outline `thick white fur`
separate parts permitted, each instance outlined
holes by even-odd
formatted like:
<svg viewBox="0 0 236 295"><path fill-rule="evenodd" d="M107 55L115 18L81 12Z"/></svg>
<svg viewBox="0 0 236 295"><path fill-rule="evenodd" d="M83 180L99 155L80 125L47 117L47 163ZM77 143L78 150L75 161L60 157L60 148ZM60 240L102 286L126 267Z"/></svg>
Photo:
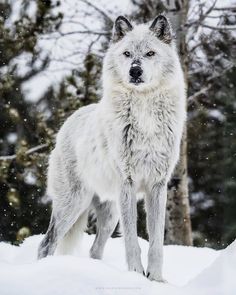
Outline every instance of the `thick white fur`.
<svg viewBox="0 0 236 295"><path fill-rule="evenodd" d="M181 137L186 114L185 107L185 88L183 75L174 43L167 44L157 38L147 24L135 25L120 41L111 44L106 54L103 69L103 97L98 103L81 108L68 118L58 133L55 147L50 158L48 174L48 193L53 199L53 214L57 221L58 235L64 236L80 216L89 208L94 195L99 196L101 202L112 201L116 204L123 227L126 245L126 255L129 269L143 272L137 240L136 217L136 195L140 192L145 194L148 219L148 227L150 243L149 258L147 273L150 279L162 280L162 250L163 240L167 183L178 160ZM143 83L139 85L129 84L129 72L132 62L137 59L141 61ZM156 52L155 56L149 57L145 55L150 50ZM123 51L130 51L132 56L128 58L124 56Z"/></svg>

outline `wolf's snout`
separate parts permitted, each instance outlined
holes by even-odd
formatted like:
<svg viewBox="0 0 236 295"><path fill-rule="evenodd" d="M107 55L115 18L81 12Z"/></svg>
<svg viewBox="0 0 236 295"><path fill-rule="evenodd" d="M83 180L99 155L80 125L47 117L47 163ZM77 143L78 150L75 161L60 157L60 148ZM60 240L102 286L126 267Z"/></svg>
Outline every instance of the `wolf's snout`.
<svg viewBox="0 0 236 295"><path fill-rule="evenodd" d="M132 66L129 72L130 76L135 79L137 79L142 75L143 71L140 66L134 66L133 68Z"/></svg>

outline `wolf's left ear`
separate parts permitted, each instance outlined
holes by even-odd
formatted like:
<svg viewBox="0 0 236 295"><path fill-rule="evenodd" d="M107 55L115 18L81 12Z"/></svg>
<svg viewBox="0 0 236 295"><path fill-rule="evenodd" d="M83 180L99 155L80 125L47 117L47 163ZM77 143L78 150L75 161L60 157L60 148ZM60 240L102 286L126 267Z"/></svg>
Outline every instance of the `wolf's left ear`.
<svg viewBox="0 0 236 295"><path fill-rule="evenodd" d="M113 29L112 39L115 43L116 42L123 38L127 32L131 31L133 28L133 27L129 21L123 16L119 16L116 20L114 24Z"/></svg>
<svg viewBox="0 0 236 295"><path fill-rule="evenodd" d="M170 43L172 39L172 30L171 25L167 19L164 15L160 15L156 17L149 28L150 30L154 32L157 37L158 38L165 43L170 44Z"/></svg>

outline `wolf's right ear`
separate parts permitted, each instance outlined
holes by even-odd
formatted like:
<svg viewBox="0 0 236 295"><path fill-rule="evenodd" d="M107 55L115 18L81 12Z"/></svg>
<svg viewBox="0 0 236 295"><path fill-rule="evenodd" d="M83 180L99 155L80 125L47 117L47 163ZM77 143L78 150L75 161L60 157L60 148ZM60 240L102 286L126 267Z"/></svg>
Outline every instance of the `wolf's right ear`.
<svg viewBox="0 0 236 295"><path fill-rule="evenodd" d="M129 21L128 19L127 19L123 16L119 16L116 20L113 27L113 31L112 38L113 42L116 42L123 38L127 32L131 31L133 28L133 27Z"/></svg>

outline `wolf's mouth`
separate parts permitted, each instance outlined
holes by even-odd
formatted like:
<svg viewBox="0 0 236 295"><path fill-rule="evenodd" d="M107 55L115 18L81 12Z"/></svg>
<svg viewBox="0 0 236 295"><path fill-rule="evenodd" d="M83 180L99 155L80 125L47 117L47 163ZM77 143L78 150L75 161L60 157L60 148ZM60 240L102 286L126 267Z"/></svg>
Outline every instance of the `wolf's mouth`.
<svg viewBox="0 0 236 295"><path fill-rule="evenodd" d="M140 83L144 83L144 82L141 78L131 78L130 81L130 83L137 85L142 84Z"/></svg>

